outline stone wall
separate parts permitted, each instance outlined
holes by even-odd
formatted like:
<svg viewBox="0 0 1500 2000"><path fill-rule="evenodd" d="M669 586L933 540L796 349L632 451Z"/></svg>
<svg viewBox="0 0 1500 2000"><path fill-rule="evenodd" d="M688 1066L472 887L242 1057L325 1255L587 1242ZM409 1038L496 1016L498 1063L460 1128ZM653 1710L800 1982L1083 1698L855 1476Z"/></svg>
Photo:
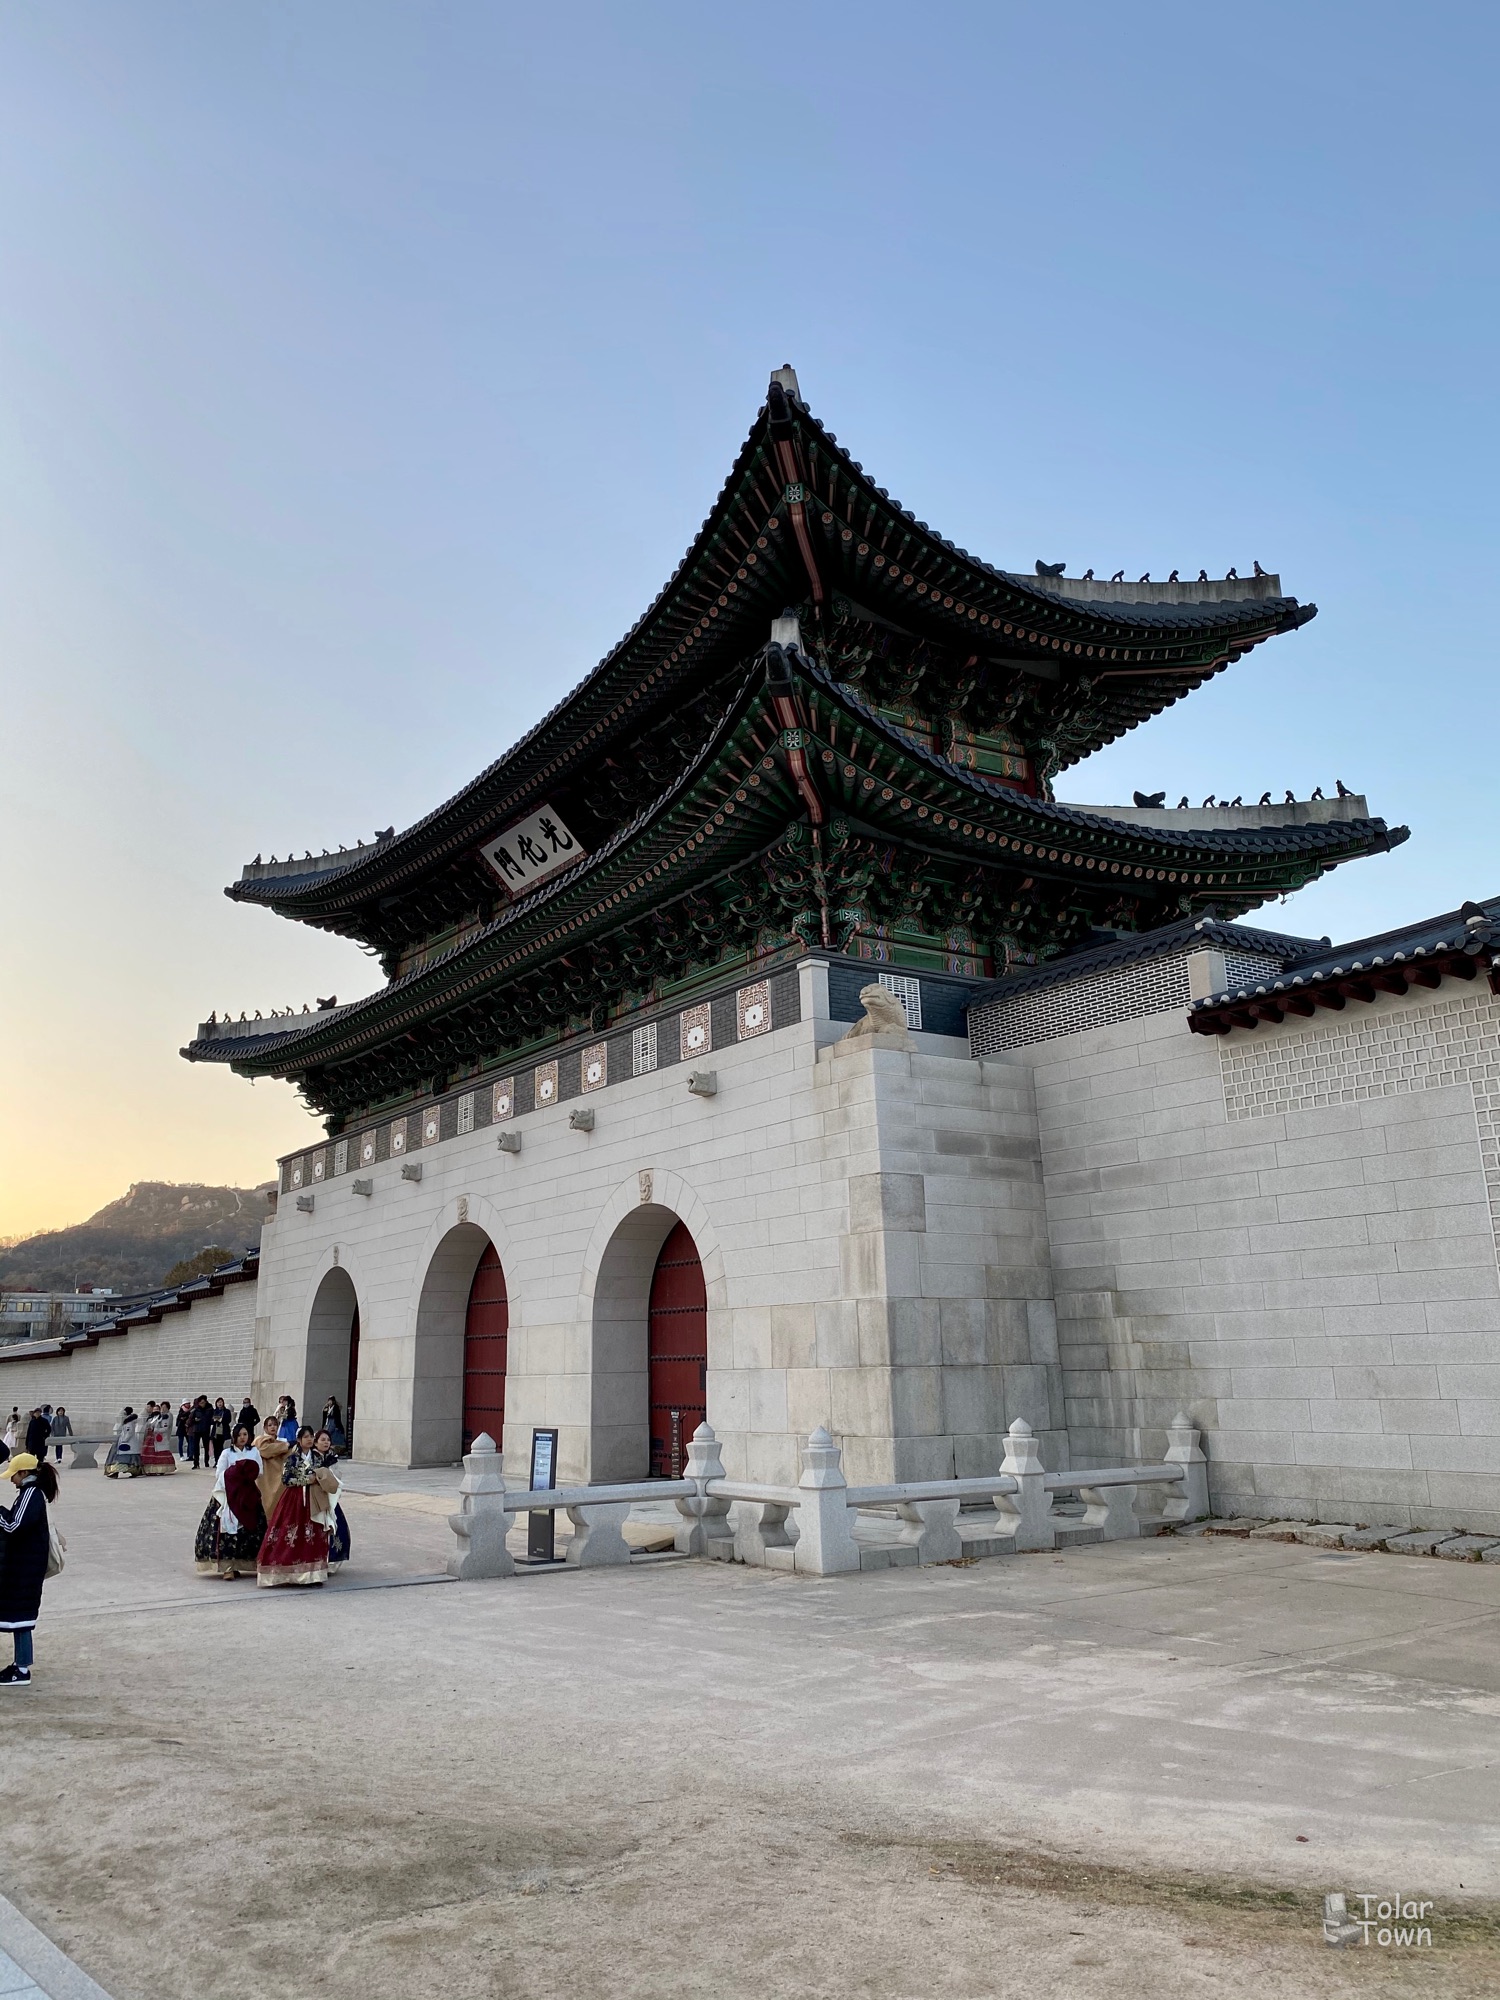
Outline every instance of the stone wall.
<svg viewBox="0 0 1500 2000"><path fill-rule="evenodd" d="M1094 1461L1153 1454L1173 1409L1185 1405L1205 1432L1217 1510L1500 1531L1500 1288L1494 1228L1500 1000L1449 981L1442 989L1211 1040L1190 1035L1176 1010L1034 1045L1018 1052L1034 1073L1069 1425L1074 1457Z"/></svg>
<svg viewBox="0 0 1500 2000"><path fill-rule="evenodd" d="M78 1435L108 1434L126 1402L141 1410L147 1401L165 1398L175 1406L199 1393L220 1396L236 1410L253 1376L256 1285L249 1282L227 1285L220 1295L202 1297L187 1310L170 1312L155 1326L140 1326L100 1338L97 1345L40 1354L0 1347L0 1401L7 1415L13 1403L24 1411L45 1403L64 1404Z"/></svg>

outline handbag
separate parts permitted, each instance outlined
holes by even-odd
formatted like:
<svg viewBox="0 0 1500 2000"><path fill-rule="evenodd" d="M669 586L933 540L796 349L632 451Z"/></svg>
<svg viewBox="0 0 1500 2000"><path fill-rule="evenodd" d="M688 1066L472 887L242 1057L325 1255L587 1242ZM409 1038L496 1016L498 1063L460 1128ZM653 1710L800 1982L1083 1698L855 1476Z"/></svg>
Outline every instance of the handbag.
<svg viewBox="0 0 1500 2000"><path fill-rule="evenodd" d="M49 1534L48 1556L44 1574L47 1579L60 1573L65 1568L66 1541L56 1526L49 1520L48 1526Z"/></svg>

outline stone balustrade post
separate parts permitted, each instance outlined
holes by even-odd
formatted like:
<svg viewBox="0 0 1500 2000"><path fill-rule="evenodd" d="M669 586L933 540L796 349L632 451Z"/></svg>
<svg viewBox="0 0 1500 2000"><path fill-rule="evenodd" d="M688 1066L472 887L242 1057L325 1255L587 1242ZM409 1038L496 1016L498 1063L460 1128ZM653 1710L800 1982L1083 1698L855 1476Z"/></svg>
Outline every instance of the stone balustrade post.
<svg viewBox="0 0 1500 2000"><path fill-rule="evenodd" d="M997 1493L998 1535L1009 1540L1016 1551L1046 1550L1055 1547L1056 1536L1051 1497L1045 1486L1045 1472L1036 1440L1028 1423L1018 1418L1009 1427L1001 1472L1018 1482L1015 1493Z"/></svg>
<svg viewBox="0 0 1500 2000"><path fill-rule="evenodd" d="M802 1450L802 1472L799 1480L798 1537L793 1555L796 1570L826 1576L860 1569L860 1552L854 1539L840 1450L826 1429L821 1426L811 1434Z"/></svg>
<svg viewBox="0 0 1500 2000"><path fill-rule="evenodd" d="M1165 1522L1184 1523L1208 1517L1210 1510L1206 1458L1201 1446L1200 1433L1182 1410L1174 1416L1168 1432L1169 1442L1164 1458L1165 1463L1182 1465L1185 1475L1178 1485L1168 1489L1161 1516Z"/></svg>
<svg viewBox="0 0 1500 2000"><path fill-rule="evenodd" d="M464 1475L460 1489L460 1510L447 1518L456 1542L447 1564L447 1574L461 1580L514 1575L516 1566L505 1543L512 1519L504 1507L506 1489L496 1442L487 1432L475 1437L472 1450L464 1457Z"/></svg>
<svg viewBox="0 0 1500 2000"><path fill-rule="evenodd" d="M708 1481L724 1479L725 1472L716 1435L706 1421L698 1426L691 1440L683 1476L696 1482L697 1492L692 1496L677 1496L676 1507L683 1519L676 1531L674 1547L678 1553L732 1561L735 1553L735 1539L728 1520L730 1501L707 1493Z"/></svg>

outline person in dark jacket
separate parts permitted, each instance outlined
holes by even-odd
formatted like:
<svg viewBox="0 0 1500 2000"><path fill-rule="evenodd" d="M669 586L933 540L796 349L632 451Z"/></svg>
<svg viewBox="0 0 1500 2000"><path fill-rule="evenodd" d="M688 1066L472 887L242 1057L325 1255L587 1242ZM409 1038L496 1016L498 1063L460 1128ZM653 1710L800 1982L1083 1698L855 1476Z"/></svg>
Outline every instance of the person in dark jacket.
<svg viewBox="0 0 1500 2000"><path fill-rule="evenodd" d="M27 1423L24 1450L39 1460L45 1457L47 1442L51 1433L51 1423L38 1407L31 1412Z"/></svg>
<svg viewBox="0 0 1500 2000"><path fill-rule="evenodd" d="M0 1630L13 1634L14 1663L0 1670L0 1687L29 1687L32 1681L33 1633L38 1618L49 1553L48 1504L56 1499L59 1483L53 1466L25 1452L14 1454L3 1469L17 1491L12 1504L0 1508Z"/></svg>
<svg viewBox="0 0 1500 2000"><path fill-rule="evenodd" d="M192 1447L192 1463L195 1469L199 1466L201 1451L205 1465L212 1469L213 1457L211 1442L212 1411L205 1394L195 1398L189 1422L189 1434Z"/></svg>
<svg viewBox="0 0 1500 2000"><path fill-rule="evenodd" d="M219 1457L230 1441L233 1420L223 1397L217 1397L211 1411L210 1435L212 1454L210 1463L216 1465Z"/></svg>
<svg viewBox="0 0 1500 2000"><path fill-rule="evenodd" d="M58 1405L52 1419L51 1440L53 1444L57 1461L61 1464L64 1448L63 1441L74 1436L73 1427L64 1406Z"/></svg>

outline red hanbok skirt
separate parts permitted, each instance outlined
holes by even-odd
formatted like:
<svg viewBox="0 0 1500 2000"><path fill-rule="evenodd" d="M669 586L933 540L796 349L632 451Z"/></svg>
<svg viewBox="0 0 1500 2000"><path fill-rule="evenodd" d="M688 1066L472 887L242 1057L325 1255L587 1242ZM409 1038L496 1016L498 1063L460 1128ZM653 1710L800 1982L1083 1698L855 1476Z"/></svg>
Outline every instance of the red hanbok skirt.
<svg viewBox="0 0 1500 2000"><path fill-rule="evenodd" d="M141 1457L141 1469L145 1474L160 1476L174 1474L177 1468L176 1461L168 1434L158 1431L148 1433L144 1442Z"/></svg>
<svg viewBox="0 0 1500 2000"><path fill-rule="evenodd" d="M279 1497L258 1555L257 1581L260 1586L311 1585L325 1582L328 1574L329 1530L312 1521L310 1489L303 1486L286 1486Z"/></svg>

